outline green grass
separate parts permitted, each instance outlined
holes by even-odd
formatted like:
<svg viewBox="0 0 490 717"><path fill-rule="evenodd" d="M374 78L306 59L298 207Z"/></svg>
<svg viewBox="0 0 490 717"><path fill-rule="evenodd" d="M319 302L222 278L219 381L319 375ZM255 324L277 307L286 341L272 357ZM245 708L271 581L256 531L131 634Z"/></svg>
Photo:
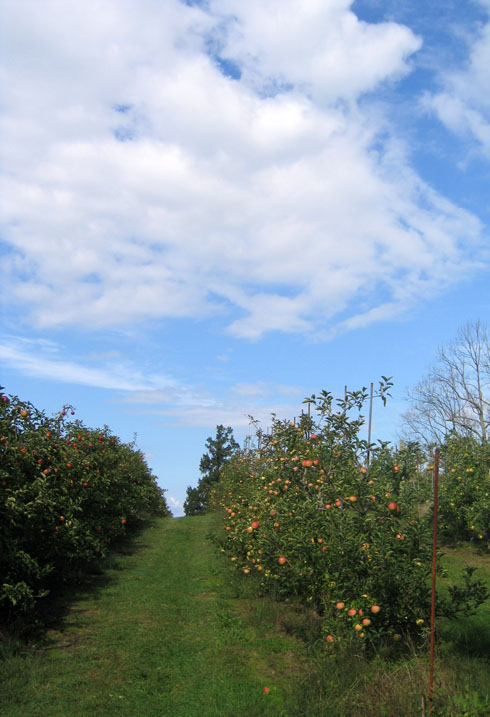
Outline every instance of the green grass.
<svg viewBox="0 0 490 717"><path fill-rule="evenodd" d="M206 534L213 528L214 515L194 518L160 520L118 555L104 575L94 576L75 599L55 606L62 619L36 647L16 649L4 642L0 694L0 717L61 716L65 717L169 715L187 717L295 716L330 717L408 717L421 714L421 692L427 692L428 650L398 645L368 659L344 652L328 658L319 642L319 619L312 611L254 595L252 580L232 577L225 562L220 560ZM484 604L473 617L441 625L436 661L434 717L483 717L490 713L490 635L490 603ZM467 564L478 564L490 584L490 559L465 546L445 552L450 581L456 571ZM269 694L263 695L263 686L271 688Z"/></svg>
<svg viewBox="0 0 490 717"><path fill-rule="evenodd" d="M456 621L442 621L441 628L442 651L469 657L478 657L490 659L490 600L479 607L474 616L462 618ZM470 565L478 569L475 575L484 580L488 589L490 590L490 554L479 552L477 548L468 544L452 548L443 549L444 554L442 564L448 574L444 584L451 584L457 581L465 567Z"/></svg>
<svg viewBox="0 0 490 717"><path fill-rule="evenodd" d="M100 582L70 607L62 630L49 632L49 644L34 652L30 651L4 660L0 714L4 717L44 715L56 716L119 715L170 715L186 717L210 715L285 715L288 688L276 686L276 670L282 670L283 663L296 663L291 654L302 645L270 628L269 635L256 631L255 625L236 612L230 586L225 583L227 573L206 537L213 517L161 520L138 539L133 552L119 557L116 564ZM261 693L265 685L271 688L267 696Z"/></svg>

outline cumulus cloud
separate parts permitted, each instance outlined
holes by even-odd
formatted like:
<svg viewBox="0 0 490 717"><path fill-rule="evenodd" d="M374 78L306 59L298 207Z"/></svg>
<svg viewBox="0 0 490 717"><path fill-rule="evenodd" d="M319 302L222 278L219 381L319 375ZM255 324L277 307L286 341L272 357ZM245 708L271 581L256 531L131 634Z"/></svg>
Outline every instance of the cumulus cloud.
<svg viewBox="0 0 490 717"><path fill-rule="evenodd" d="M244 3L239 0L216 0L211 6L229 20L221 26L221 35L216 32L216 45L222 56L236 63L247 82L263 90L294 86L322 101L328 102L354 98L391 78L405 74L409 70L408 59L411 54L420 48L421 42L408 28L392 23L369 24L360 21L350 9L352 0L301 0L271 0L267 3L254 2Z"/></svg>
<svg viewBox="0 0 490 717"><path fill-rule="evenodd" d="M392 23L371 24L357 20L348 0L210 1L204 5L169 2L110 0L23 2L4 0L4 21L8 29L2 74L2 201L4 264L3 301L37 329L78 325L93 328L125 326L170 317L220 317L234 336L258 340L266 331L305 332L357 326L391 317L472 272L478 264L479 223L475 217L440 197L409 168L402 144L395 139L385 118L358 104L379 87L406 74L421 41L408 28Z"/></svg>

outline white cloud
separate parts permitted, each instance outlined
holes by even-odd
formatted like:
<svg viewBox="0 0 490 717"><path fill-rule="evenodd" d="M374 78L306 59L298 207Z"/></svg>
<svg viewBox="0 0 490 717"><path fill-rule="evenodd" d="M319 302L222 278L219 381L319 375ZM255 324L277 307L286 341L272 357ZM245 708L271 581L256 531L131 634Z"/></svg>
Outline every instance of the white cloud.
<svg viewBox="0 0 490 717"><path fill-rule="evenodd" d="M267 404L257 402L253 400L236 402L215 400L214 405L202 405L174 406L170 408L151 411L152 415L165 419L165 424L190 427L211 428L221 424L227 426L231 426L237 431L254 433L255 429L251 425L251 418L259 422L263 429L271 425L273 413L279 420L290 419L301 414L303 397L296 403L278 403L272 398Z"/></svg>
<svg viewBox="0 0 490 717"><path fill-rule="evenodd" d="M2 301L38 329L65 326L118 327L170 317L204 318L218 313L234 336L256 339L269 330L317 333L338 324L343 328L392 316L472 271L478 258L479 225L477 219L439 196L409 169L401 144L385 138L390 129L379 113L360 112L358 99L406 72L420 42L408 29L390 22L372 25L358 21L347 0L210 1L208 10L178 2L111 0L23 2L4 0L8 45L4 54L2 131L4 276ZM209 48L241 68L240 80L223 76Z"/></svg>
<svg viewBox="0 0 490 717"><path fill-rule="evenodd" d="M268 384L262 381L254 383L237 383L231 389L234 394L254 400L259 400L272 395L277 395L294 396L298 398L302 396L302 390L300 387L280 384Z"/></svg>
<svg viewBox="0 0 490 717"><path fill-rule="evenodd" d="M270 388L263 382L259 382L255 383L238 383L232 387L232 391L236 394L240 396L253 397L260 397L268 395L270 392Z"/></svg>
<svg viewBox="0 0 490 717"><path fill-rule="evenodd" d="M170 497L166 497L167 502L170 503L170 507L174 509L178 509L182 506L182 502L172 496L168 496Z"/></svg>
<svg viewBox="0 0 490 717"><path fill-rule="evenodd" d="M421 47L421 42L408 28L392 23L368 24L360 21L350 9L352 0L301 0L270 0L266 3L235 0L218 0L210 5L231 20L217 42L222 45L221 54L237 62L247 81L262 88L292 84L322 101L336 101L340 98L354 98L392 77L398 77L408 71L407 58Z"/></svg>
<svg viewBox="0 0 490 717"><path fill-rule="evenodd" d="M107 357L99 368L84 365L83 360L68 360L63 357L64 353L62 347L50 341L30 339L10 336L0 337L0 362L20 373L33 377L41 378L56 382L68 383L127 392L145 392L166 387L166 391L173 391L173 380L162 376L144 374L128 363L121 360ZM88 360L93 362L93 357Z"/></svg>
<svg viewBox="0 0 490 717"><path fill-rule="evenodd" d="M434 112L451 131L459 135L471 137L477 144L480 150L490 159L490 85L488 71L490 64L490 19L481 25L477 35L470 38L471 45L469 58L465 68L443 72L440 79L443 88L440 92L424 95L424 106ZM479 2L490 14L490 2Z"/></svg>
<svg viewBox="0 0 490 717"><path fill-rule="evenodd" d="M239 430L248 428L251 415L265 426L270 425L272 413L276 413L280 419L301 413L301 403L304 397L301 388L279 384L253 383L237 383L221 398L215 393L196 385L186 384L170 376L149 373L135 367L132 362L123 360L116 351L68 358L64 347L52 341L41 339L28 339L16 336L1 336L0 341L0 364L23 375L48 380L55 383L67 383L118 392L113 397L114 402L124 407L127 413L154 416L171 425L212 428L220 424L230 425ZM281 401L281 397L287 397L288 403Z"/></svg>
<svg viewBox="0 0 490 717"><path fill-rule="evenodd" d="M149 415L163 419L167 425L207 428L211 428L220 424L229 425L242 432L250 426L250 416L266 427L271 424L271 414L276 414L279 419L286 419L300 414L304 397L301 387L259 382L256 383L236 383L222 398L216 393L212 393L196 386L179 386L173 390L135 391L120 400L124 405L131 406L130 413ZM282 397L287 397L288 401L283 402Z"/></svg>

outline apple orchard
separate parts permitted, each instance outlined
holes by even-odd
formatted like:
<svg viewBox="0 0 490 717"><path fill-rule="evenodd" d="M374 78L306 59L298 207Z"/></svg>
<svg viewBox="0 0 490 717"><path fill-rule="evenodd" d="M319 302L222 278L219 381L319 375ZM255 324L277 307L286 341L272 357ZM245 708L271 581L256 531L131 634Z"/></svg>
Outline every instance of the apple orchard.
<svg viewBox="0 0 490 717"><path fill-rule="evenodd" d="M430 621L432 540L431 504L432 466L419 470L420 453L417 446L410 445L396 452L383 443L369 446L359 435L364 422L361 410L368 397L364 389L336 401L326 391L308 400L317 414L316 420L304 414L298 423L275 420L260 449L238 453L226 466L213 492L214 507L222 511L224 525L214 540L234 569L256 582L259 593L271 593L279 599L299 601L311 606L321 617L325 643L330 648L355 644L363 648L383 640L398 641L422 637ZM437 601L437 614L453 617L469 613L487 597L482 583L467 573L462 582ZM381 382L378 396L384 398L388 384Z"/></svg>
<svg viewBox="0 0 490 717"><path fill-rule="evenodd" d="M73 418L74 412L68 405L52 418L17 397L0 394L0 575L0 621L28 632L37 623L39 605L61 586L78 580L85 570L93 570L117 541L155 516L169 514L163 495L141 454L133 444L124 444L107 429L89 429Z"/></svg>

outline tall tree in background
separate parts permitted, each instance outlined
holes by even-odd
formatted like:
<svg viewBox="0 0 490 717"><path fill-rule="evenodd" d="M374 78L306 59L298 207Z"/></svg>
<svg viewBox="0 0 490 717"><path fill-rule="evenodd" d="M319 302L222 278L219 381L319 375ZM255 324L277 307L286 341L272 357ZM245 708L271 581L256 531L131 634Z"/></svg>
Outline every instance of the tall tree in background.
<svg viewBox="0 0 490 717"><path fill-rule="evenodd" d="M411 404L410 410L402 416L408 434L425 444L442 443L450 433L455 433L473 438L483 445L488 444L490 425L490 336L486 326L479 321L466 324L460 328L454 341L444 347L438 349L437 357L428 374L412 389L408 392L407 397Z"/></svg>
<svg viewBox="0 0 490 717"><path fill-rule="evenodd" d="M233 436L233 431L231 427L226 428L222 425L217 425L215 439L209 437L206 442L207 453L203 454L199 465L201 477L196 488L188 487L184 508L185 515L194 515L202 513L208 508L209 494L214 484L219 481L221 471L226 463L240 447Z"/></svg>

